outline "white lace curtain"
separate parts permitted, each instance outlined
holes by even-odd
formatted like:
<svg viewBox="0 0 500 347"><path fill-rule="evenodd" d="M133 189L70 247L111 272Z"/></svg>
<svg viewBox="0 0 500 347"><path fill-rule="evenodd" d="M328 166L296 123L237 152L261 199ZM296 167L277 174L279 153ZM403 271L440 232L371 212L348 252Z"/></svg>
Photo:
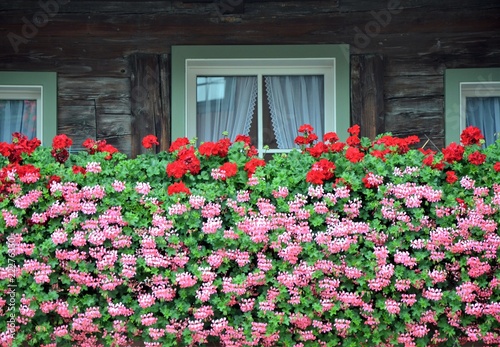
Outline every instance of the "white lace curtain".
<svg viewBox="0 0 500 347"><path fill-rule="evenodd" d="M266 76L265 81L269 103L272 122L279 149L295 148L294 140L297 135L297 131L300 126L304 124L310 124L315 130L315 134L323 134L324 102L323 76Z"/></svg>
<svg viewBox="0 0 500 347"><path fill-rule="evenodd" d="M31 139L36 137L36 101L32 100L0 100L0 142L11 142L13 133L16 132L22 133Z"/></svg>
<svg viewBox="0 0 500 347"><path fill-rule="evenodd" d="M206 84L207 87L205 97L198 98L197 117L197 132L200 143L207 141L213 141L222 138L222 132L227 131L232 141L239 134L249 134L257 96L257 79L254 75L249 77L243 76L236 77L224 77L222 84L220 77L214 85ZM218 90L209 90L217 87Z"/></svg>
<svg viewBox="0 0 500 347"><path fill-rule="evenodd" d="M500 97L468 97L466 100L466 120L467 126L476 126L481 130L485 138L485 144L489 145L495 142L499 138L500 128Z"/></svg>
<svg viewBox="0 0 500 347"><path fill-rule="evenodd" d="M223 132L227 130L232 141L237 134L249 135L257 97L257 77L253 76L245 77L228 77L202 78L198 80L197 111L197 134L200 142L211 141L221 138ZM264 81L274 134L280 149L287 149L295 147L294 141L299 127L304 124L309 124L313 126L317 134L323 134L324 104L323 76L265 76Z"/></svg>

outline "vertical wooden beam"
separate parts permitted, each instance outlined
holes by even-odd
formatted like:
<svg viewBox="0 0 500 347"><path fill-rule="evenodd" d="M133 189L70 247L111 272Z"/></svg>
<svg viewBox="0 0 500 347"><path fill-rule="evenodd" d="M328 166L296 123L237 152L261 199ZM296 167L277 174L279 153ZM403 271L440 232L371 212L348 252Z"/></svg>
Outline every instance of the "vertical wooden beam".
<svg viewBox="0 0 500 347"><path fill-rule="evenodd" d="M351 56L351 123L360 125L361 131L361 136L365 136L374 139L378 134L383 133L385 128L383 79L384 75L384 71L383 56L371 54L369 55L355 55Z"/></svg>
<svg viewBox="0 0 500 347"><path fill-rule="evenodd" d="M156 126L157 134L160 144L158 151L167 151L170 146L171 140L171 106L170 99L171 91L170 87L171 83L171 73L170 56L163 53L160 57L160 87L161 109L159 120L157 120Z"/></svg>
<svg viewBox="0 0 500 347"><path fill-rule="evenodd" d="M169 124L168 115L169 110L168 93L168 81L162 81L162 78L168 78L168 59L154 54L135 54L130 57L130 67L131 75L130 88L132 123L132 144L131 153L133 157L146 152L142 145L142 138L147 135L152 134L158 137L160 141L165 142L162 146L162 148L168 145Z"/></svg>

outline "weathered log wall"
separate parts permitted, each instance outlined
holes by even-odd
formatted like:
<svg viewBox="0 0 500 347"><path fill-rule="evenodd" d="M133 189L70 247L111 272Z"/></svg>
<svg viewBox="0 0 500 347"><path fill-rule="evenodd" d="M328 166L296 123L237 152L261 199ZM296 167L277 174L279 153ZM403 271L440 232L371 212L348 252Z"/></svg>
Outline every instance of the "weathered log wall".
<svg viewBox="0 0 500 347"><path fill-rule="evenodd" d="M293 1L240 0L240 5L232 11L221 0L163 1L22 0L18 1L3 1L0 5L0 70L58 71L58 132L65 132L74 138L77 143L87 137L105 139L129 155L139 153L138 137L146 132L158 134L165 141L169 139L170 114L169 85L169 55L171 46L181 44L275 44L348 43L351 50L352 97L353 105L351 118L371 127L363 131L367 136L387 130L396 135L416 134L425 140L429 138L438 149L444 146L444 97L443 75L446 68L500 66L500 3L495 0L327 0ZM153 71L160 80L148 79L148 71Z"/></svg>

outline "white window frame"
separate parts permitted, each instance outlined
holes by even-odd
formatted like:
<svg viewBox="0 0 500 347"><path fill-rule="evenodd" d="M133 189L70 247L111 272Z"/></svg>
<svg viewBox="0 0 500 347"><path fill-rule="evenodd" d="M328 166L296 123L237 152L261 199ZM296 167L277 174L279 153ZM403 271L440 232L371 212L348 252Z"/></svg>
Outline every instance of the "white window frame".
<svg viewBox="0 0 500 347"><path fill-rule="evenodd" d="M36 100L36 138L41 139L43 135L43 97L42 99L43 91L43 86L12 86L0 85L0 100Z"/></svg>
<svg viewBox="0 0 500 347"><path fill-rule="evenodd" d="M197 85L197 76L257 76L257 117L258 131L256 147L259 153L264 153L263 132L262 126L264 94L263 77L282 75L286 76L295 75L303 76L308 75L321 75L324 79L324 121L323 128L325 132L335 131L335 98L327 98L326 95L335 95L335 58L307 58L303 59L186 59L186 95L196 95ZM187 138L196 138L197 120L197 97L186 98L186 120ZM291 149L267 149L265 153L280 153L289 152Z"/></svg>
<svg viewBox="0 0 500 347"><path fill-rule="evenodd" d="M453 142L460 143L460 135L466 126L466 97L470 96L475 97L500 96L500 68L466 68L462 69L447 69L444 76L445 96L445 143L449 144Z"/></svg>
<svg viewBox="0 0 500 347"><path fill-rule="evenodd" d="M460 130L463 131L466 127L466 101L467 97L500 97L500 82L484 82L480 83L466 82L462 82L460 85L460 98L461 102L460 113Z"/></svg>
<svg viewBox="0 0 500 347"><path fill-rule="evenodd" d="M54 72L21 72L15 71L3 72L0 72L0 99L13 100L37 100L37 110L36 135L43 146L50 146L53 138L57 133L57 74Z"/></svg>
<svg viewBox="0 0 500 347"><path fill-rule="evenodd" d="M196 103L196 94L188 99L189 91L195 90L192 85L196 83L196 73L201 73L205 76L211 75L228 76L228 73L220 74L225 69L232 70L234 75L238 75L238 70L258 68L263 75L267 63L269 75L276 75L277 70L283 70L283 74L311 75L314 68L324 69L322 73L330 68L329 74L333 73L333 77L325 76L325 102L329 104L325 109L325 132L332 131L337 132L341 140L347 138L347 130L350 125L350 63L349 46L344 44L334 45L327 44L323 45L241 45L215 46L172 46L172 117L171 130L172 140L182 137L194 138L196 133L196 121L193 117L193 109L192 105ZM300 71L300 67L311 70L306 72ZM239 75L249 75L248 71ZM329 111L332 104L333 112ZM291 73L295 67L296 71Z"/></svg>

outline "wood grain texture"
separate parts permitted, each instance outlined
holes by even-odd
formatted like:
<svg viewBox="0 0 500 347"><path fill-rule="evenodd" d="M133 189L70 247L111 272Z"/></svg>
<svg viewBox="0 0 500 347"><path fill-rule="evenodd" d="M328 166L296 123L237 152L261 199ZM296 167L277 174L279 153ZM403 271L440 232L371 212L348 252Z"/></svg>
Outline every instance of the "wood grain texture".
<svg viewBox="0 0 500 347"><path fill-rule="evenodd" d="M168 67L168 60L164 57L152 54L135 54L130 57L130 68L131 72L130 87L132 122L132 155L135 156L139 154L147 152L141 142L144 137L151 134L156 136L164 141L167 137L168 132L166 128L169 123L164 118L168 117L169 107L169 102L166 103L168 90L165 82L162 83L161 78L168 78L166 71Z"/></svg>
<svg viewBox="0 0 500 347"><path fill-rule="evenodd" d="M218 0L164 1L140 1L128 0L98 1L94 0L60 1L57 7L42 8L40 3L54 3L49 0L41 1L2 1L0 5L0 71L54 71L58 73L58 131L74 134L79 140L88 135L113 140L121 151L130 155L140 153L139 137L149 132L157 135L162 143L158 150L166 150L170 142L170 109L170 54L172 45L291 44L349 44L353 62L352 114L362 126L363 134L372 135L390 130L396 134L425 134L439 145L443 145L444 109L444 72L450 68L500 67L500 3L495 0L400 0L291 0L287 1L245 0L242 13L223 14L216 6ZM159 82L147 88L149 95L156 100L134 98L134 74L154 66ZM371 73L372 81L361 81L371 75L359 70L368 65L355 63L373 56L381 56L384 65L375 70L383 75ZM376 85L377 93L359 94L363 86L361 82ZM367 104L381 105L382 111L363 111ZM135 68L131 69L133 57L148 57L139 59ZM381 90L383 99L373 99L372 95L380 95ZM141 125L141 130L135 129L134 124Z"/></svg>
<svg viewBox="0 0 500 347"><path fill-rule="evenodd" d="M351 114L352 124L358 124L361 128L361 135L373 139L380 133L384 131L385 126L384 107L384 87L383 70L384 66L383 57L379 55L353 55L351 58Z"/></svg>

